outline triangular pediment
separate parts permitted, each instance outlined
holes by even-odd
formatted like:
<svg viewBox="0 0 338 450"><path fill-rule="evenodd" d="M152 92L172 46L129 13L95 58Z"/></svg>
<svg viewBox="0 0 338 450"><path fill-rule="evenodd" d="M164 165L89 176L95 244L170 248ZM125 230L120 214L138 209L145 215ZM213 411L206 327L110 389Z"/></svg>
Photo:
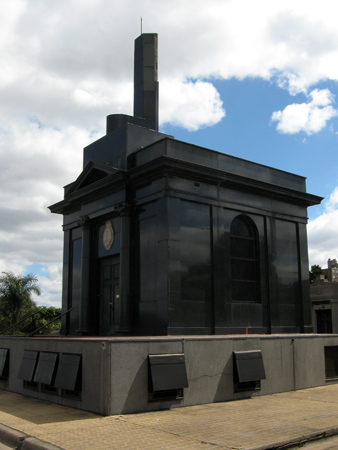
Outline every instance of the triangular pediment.
<svg viewBox="0 0 338 450"><path fill-rule="evenodd" d="M95 183L109 176L121 171L108 164L99 163L95 162L89 162L83 171L71 186L67 192L67 196L68 195Z"/></svg>

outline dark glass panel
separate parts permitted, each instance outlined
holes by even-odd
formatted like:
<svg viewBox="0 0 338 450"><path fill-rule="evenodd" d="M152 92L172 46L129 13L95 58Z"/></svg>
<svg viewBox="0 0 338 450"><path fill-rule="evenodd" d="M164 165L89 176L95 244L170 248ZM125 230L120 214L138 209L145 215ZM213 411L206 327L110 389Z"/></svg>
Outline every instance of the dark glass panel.
<svg viewBox="0 0 338 450"><path fill-rule="evenodd" d="M239 218L235 218L231 226L231 235L233 236L248 237L252 237L252 231L248 224L243 220Z"/></svg>
<svg viewBox="0 0 338 450"><path fill-rule="evenodd" d="M278 265L280 270L287 271L298 271L298 264L297 247L296 236L290 236L290 240L278 240L276 246L278 257Z"/></svg>
<svg viewBox="0 0 338 450"><path fill-rule="evenodd" d="M72 242L72 305L78 305L80 300L81 276L81 268L82 246L82 239L77 239Z"/></svg>
<svg viewBox="0 0 338 450"><path fill-rule="evenodd" d="M300 286L298 262L298 241L297 228L295 223L280 220L276 220L275 226L276 232L275 243L276 241L276 256L275 267L278 279L277 300L278 300L280 324L282 326L298 326L298 317L300 309Z"/></svg>
<svg viewBox="0 0 338 450"><path fill-rule="evenodd" d="M249 302L255 302L257 298L257 283L255 282L243 281L239 281L233 280L232 283L232 300L234 301Z"/></svg>
<svg viewBox="0 0 338 450"><path fill-rule="evenodd" d="M231 253L232 257L238 257L251 259L255 258L255 240L252 238L244 239L240 237L236 237L232 236L231 239Z"/></svg>
<svg viewBox="0 0 338 450"><path fill-rule="evenodd" d="M157 215L157 211L158 207L157 202L153 202L142 206L142 208L139 215L140 220L151 217L155 217Z"/></svg>
<svg viewBox="0 0 338 450"><path fill-rule="evenodd" d="M210 211L209 206L185 201L181 201L180 206L181 212L180 245L181 267L181 299L189 301L209 301L211 297L211 247L210 224Z"/></svg>
<svg viewBox="0 0 338 450"><path fill-rule="evenodd" d="M296 306L292 303L288 304L280 303L279 306L279 323L281 327L285 326L286 327L295 327L297 326L296 315Z"/></svg>
<svg viewBox="0 0 338 450"><path fill-rule="evenodd" d="M140 235L139 239L140 277L140 301L154 301L156 298L156 284L157 262L157 243L156 234L157 216L153 217L149 217L139 221L139 225Z"/></svg>
<svg viewBox="0 0 338 450"><path fill-rule="evenodd" d="M69 315L69 334L74 334L79 326L79 312L80 302L81 280L81 269L82 247L82 239L77 239L72 241L71 254L72 259L71 272L71 289L70 298L71 296L70 307L74 307L73 308Z"/></svg>
<svg viewBox="0 0 338 450"><path fill-rule="evenodd" d="M296 299L298 298L299 288L298 273L288 273L282 272L278 274L278 279L279 283L278 288L278 295L279 303L288 304L294 304Z"/></svg>
<svg viewBox="0 0 338 450"><path fill-rule="evenodd" d="M181 227L189 227L203 230L204 229L210 229L210 215L209 206L185 201L181 201Z"/></svg>
<svg viewBox="0 0 338 450"><path fill-rule="evenodd" d="M210 299L211 288L210 269L210 265L202 265L191 263L187 263L181 262L181 296L182 300L197 301L209 301Z"/></svg>
<svg viewBox="0 0 338 450"><path fill-rule="evenodd" d="M256 279L256 261L242 260L238 259L234 259L231 263L232 271L232 280L255 281Z"/></svg>
<svg viewBox="0 0 338 450"><path fill-rule="evenodd" d="M276 223L276 250L277 256L278 272L281 271L298 272L298 242L296 228L296 224L289 222L277 220Z"/></svg>
<svg viewBox="0 0 338 450"><path fill-rule="evenodd" d="M210 211L209 206L183 201L180 204L181 208L180 215L181 219L180 228L180 238L181 260L195 262L193 263L209 264L211 256L210 239Z"/></svg>
<svg viewBox="0 0 338 450"><path fill-rule="evenodd" d="M203 229L190 227L186 227L182 226L181 229L181 253L180 251L182 261L192 261L196 264L197 263L201 263L210 262L210 229Z"/></svg>
<svg viewBox="0 0 338 450"><path fill-rule="evenodd" d="M231 262L232 296L232 301L251 302L257 302L260 300L259 289L258 244L257 239L257 235L254 224L248 218L242 217L238 217L233 220L230 231L231 235L230 240Z"/></svg>

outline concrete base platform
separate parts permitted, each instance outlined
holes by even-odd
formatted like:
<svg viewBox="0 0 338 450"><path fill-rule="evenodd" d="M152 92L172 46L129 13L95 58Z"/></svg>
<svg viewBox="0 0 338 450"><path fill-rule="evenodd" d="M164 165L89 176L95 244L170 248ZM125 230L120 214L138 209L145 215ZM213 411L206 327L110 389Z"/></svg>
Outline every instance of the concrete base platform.
<svg viewBox="0 0 338 450"><path fill-rule="evenodd" d="M90 338L48 337L31 338L21 337L0 337L0 349L8 349L8 374L0 379L0 388L42 400L97 413L103 415L124 414L227 401L291 391L325 385L327 381L329 369L325 357L325 347L338 348L338 335L299 335L261 335L142 337L108 338L102 337ZM149 355L174 355L184 355L188 384L177 398L170 398L165 395L154 400L149 393ZM234 361L234 352L249 352L260 351L262 356L266 378L260 380L260 389L249 384L245 389L236 389L236 369ZM41 357L42 353L52 353L56 360L51 376L51 385L34 381L34 372L30 381L18 377L20 368L24 363L22 358L25 351L37 351ZM80 376L81 380L80 390L74 392L53 386L60 358L64 354L81 356Z"/></svg>

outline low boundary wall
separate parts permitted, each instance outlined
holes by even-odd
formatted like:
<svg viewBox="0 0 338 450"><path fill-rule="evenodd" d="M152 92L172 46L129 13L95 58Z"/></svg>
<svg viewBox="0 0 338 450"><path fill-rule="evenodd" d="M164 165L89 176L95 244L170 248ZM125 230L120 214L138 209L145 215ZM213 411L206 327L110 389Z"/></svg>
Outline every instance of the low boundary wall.
<svg viewBox="0 0 338 450"><path fill-rule="evenodd" d="M138 337L111 338L101 337L90 338L52 337L0 337L0 348L6 352L7 356L6 364L2 364L3 373L0 379L0 388L48 401L97 413L102 415L121 414L200 404L234 400L259 395L265 395L324 385L335 380L334 376L327 380L328 368L325 347L332 347L330 355L338 353L338 335L299 335L265 335ZM79 368L80 385L79 392L70 392L54 386L56 366L51 370L51 386L38 382L34 384L34 375L32 371L32 382L27 382L18 376L26 362L22 360L25 353L52 353L57 361L61 361L63 355L81 355L81 364ZM177 398L170 398L165 395L154 399L149 393L149 378L156 375L150 373L149 355L162 355L169 359L169 365L160 367L159 377L164 377L164 383L170 383L176 375L171 375L171 367L185 369L187 377L187 388L183 385ZM260 390L249 385L249 389L236 389L236 363L234 357L235 352L260 353L266 377L260 380ZM180 355L180 364L170 365L170 355ZM74 377L74 367L69 367L69 373L69 377ZM250 362L244 369L250 372Z"/></svg>

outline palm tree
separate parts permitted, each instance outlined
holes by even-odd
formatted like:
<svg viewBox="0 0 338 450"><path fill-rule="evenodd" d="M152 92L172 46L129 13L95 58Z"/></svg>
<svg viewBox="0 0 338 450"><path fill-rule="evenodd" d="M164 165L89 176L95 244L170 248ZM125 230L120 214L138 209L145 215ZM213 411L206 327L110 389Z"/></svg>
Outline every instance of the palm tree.
<svg viewBox="0 0 338 450"><path fill-rule="evenodd" d="M30 309L37 306L31 297L32 293L38 295L42 294L37 284L38 278L34 275L30 274L23 276L17 276L11 272L2 272L3 276L0 277L0 312L3 318L12 326ZM12 328L12 334L14 334L14 330Z"/></svg>

